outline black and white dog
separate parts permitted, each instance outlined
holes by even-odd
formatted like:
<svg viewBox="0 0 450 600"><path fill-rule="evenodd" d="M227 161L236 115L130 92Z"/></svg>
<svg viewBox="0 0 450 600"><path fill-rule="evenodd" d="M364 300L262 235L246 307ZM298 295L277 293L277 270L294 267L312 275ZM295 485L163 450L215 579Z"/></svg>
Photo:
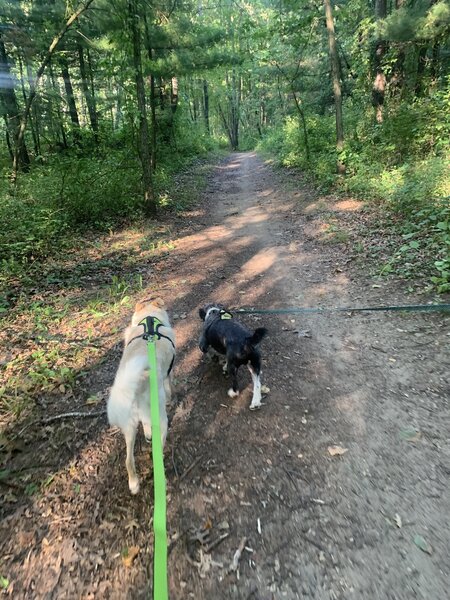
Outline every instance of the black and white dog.
<svg viewBox="0 0 450 600"><path fill-rule="evenodd" d="M199 310L199 316L205 322L199 344L201 352L206 353L210 347L218 353L226 357L224 372L230 374L232 378L232 386L228 391L229 398L238 396L237 371L241 365L247 365L251 374L253 383L253 395L250 410L261 408L261 383L260 379L261 367L261 358L258 345L267 333L267 328L258 328L252 333L233 318L232 314L221 304L209 304Z"/></svg>

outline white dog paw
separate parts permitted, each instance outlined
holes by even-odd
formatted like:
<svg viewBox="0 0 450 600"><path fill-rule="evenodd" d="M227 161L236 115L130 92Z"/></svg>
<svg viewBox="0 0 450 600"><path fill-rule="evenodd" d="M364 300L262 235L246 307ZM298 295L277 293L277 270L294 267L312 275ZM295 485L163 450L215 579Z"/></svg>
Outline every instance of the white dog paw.
<svg viewBox="0 0 450 600"><path fill-rule="evenodd" d="M262 405L261 401L257 402L252 402L249 408L251 410L257 410L261 408L262 406Z"/></svg>
<svg viewBox="0 0 450 600"><path fill-rule="evenodd" d="M140 488L139 481L138 479L134 480L129 480L129 487L131 494L135 495L138 494Z"/></svg>
<svg viewBox="0 0 450 600"><path fill-rule="evenodd" d="M239 395L239 391L235 392L232 388L230 388L227 393L230 398L234 398L238 396Z"/></svg>

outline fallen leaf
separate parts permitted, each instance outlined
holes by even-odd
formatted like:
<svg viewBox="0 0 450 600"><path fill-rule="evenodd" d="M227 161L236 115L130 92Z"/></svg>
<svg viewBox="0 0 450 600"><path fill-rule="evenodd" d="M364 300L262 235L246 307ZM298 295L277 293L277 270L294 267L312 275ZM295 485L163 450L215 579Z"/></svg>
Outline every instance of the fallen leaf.
<svg viewBox="0 0 450 600"><path fill-rule="evenodd" d="M294 331L298 336L299 337L310 338L312 337L311 332L310 330L298 330Z"/></svg>
<svg viewBox="0 0 450 600"><path fill-rule="evenodd" d="M396 524L398 528L401 528L402 526L402 520L399 514L396 513L394 519Z"/></svg>
<svg viewBox="0 0 450 600"><path fill-rule="evenodd" d="M348 450L349 449L336 445L332 446L330 446L328 447L328 451L331 456L337 456L345 454Z"/></svg>
<svg viewBox="0 0 450 600"><path fill-rule="evenodd" d="M101 399L96 395L92 395L85 401L85 405L95 405L99 403Z"/></svg>
<svg viewBox="0 0 450 600"><path fill-rule="evenodd" d="M139 529L139 524L135 519L131 519L125 526L125 528L128 532L132 532L134 528L135 529Z"/></svg>
<svg viewBox="0 0 450 600"><path fill-rule="evenodd" d="M430 544L420 535L416 534L414 538L414 542L416 546L422 550L424 552L430 555L432 554L433 550Z"/></svg>
<svg viewBox="0 0 450 600"><path fill-rule="evenodd" d="M139 553L140 549L138 546L132 546L128 548L125 548L122 552L122 560L125 567L131 567L132 564L135 559Z"/></svg>
<svg viewBox="0 0 450 600"><path fill-rule="evenodd" d="M261 392L262 394L266 394L270 393L270 388L268 387L269 386L263 385L261 387Z"/></svg>

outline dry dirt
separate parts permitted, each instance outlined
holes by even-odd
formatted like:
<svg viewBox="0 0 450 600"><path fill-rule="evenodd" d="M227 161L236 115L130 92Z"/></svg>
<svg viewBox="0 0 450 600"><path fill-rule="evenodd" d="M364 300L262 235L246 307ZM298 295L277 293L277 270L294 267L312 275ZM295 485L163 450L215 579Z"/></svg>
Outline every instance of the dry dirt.
<svg viewBox="0 0 450 600"><path fill-rule="evenodd" d="M344 222L355 217L361 206L351 201L322 204L307 186L289 185L254 153L239 153L231 155L217 166L202 200L191 210L171 222L176 247L165 259L156 284L174 319L178 348L176 368L177 402L165 452L168 484L169 572L171 599L362 599L429 600L447 597L450 578L450 522L449 317L438 313L342 313L241 316L250 327L265 325L271 333L263 342L263 383L270 388L261 411L249 412L251 389L249 372L240 372L241 395L231 401L219 364L204 364L197 345L200 329L198 307L211 299L233 307L356 306L405 302L400 283L376 282L353 263L348 244L326 243L323 209ZM0 530L0 575L10 582L4 594L16 599L95 599L150 598L152 559L152 479L148 448L142 440L138 449L138 467L144 481L139 496L130 497L125 476L123 439L101 417L59 421L27 431L27 447L9 457L8 469L38 466L53 440L49 478L39 493L25 499L21 490L10 489L18 498L4 510ZM112 346L88 376L93 391L108 391L121 352L118 333ZM237 573L228 571L234 554L244 536L247 540ZM140 550L130 567L125 565L121 553L132 546ZM83 406L62 404L51 411L83 410ZM334 445L342 450L333 456L328 449Z"/></svg>

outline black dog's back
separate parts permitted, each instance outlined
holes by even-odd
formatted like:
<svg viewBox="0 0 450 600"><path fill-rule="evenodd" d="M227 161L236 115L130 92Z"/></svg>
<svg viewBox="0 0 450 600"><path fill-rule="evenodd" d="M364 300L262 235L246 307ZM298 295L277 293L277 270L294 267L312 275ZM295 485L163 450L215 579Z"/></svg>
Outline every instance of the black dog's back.
<svg viewBox="0 0 450 600"><path fill-rule="evenodd" d="M207 341L214 349L221 354L228 354L234 351L240 358L244 358L244 355L250 353L262 340L267 333L267 328L258 328L252 333L242 325L236 321L232 320L226 320L216 319L207 332Z"/></svg>

